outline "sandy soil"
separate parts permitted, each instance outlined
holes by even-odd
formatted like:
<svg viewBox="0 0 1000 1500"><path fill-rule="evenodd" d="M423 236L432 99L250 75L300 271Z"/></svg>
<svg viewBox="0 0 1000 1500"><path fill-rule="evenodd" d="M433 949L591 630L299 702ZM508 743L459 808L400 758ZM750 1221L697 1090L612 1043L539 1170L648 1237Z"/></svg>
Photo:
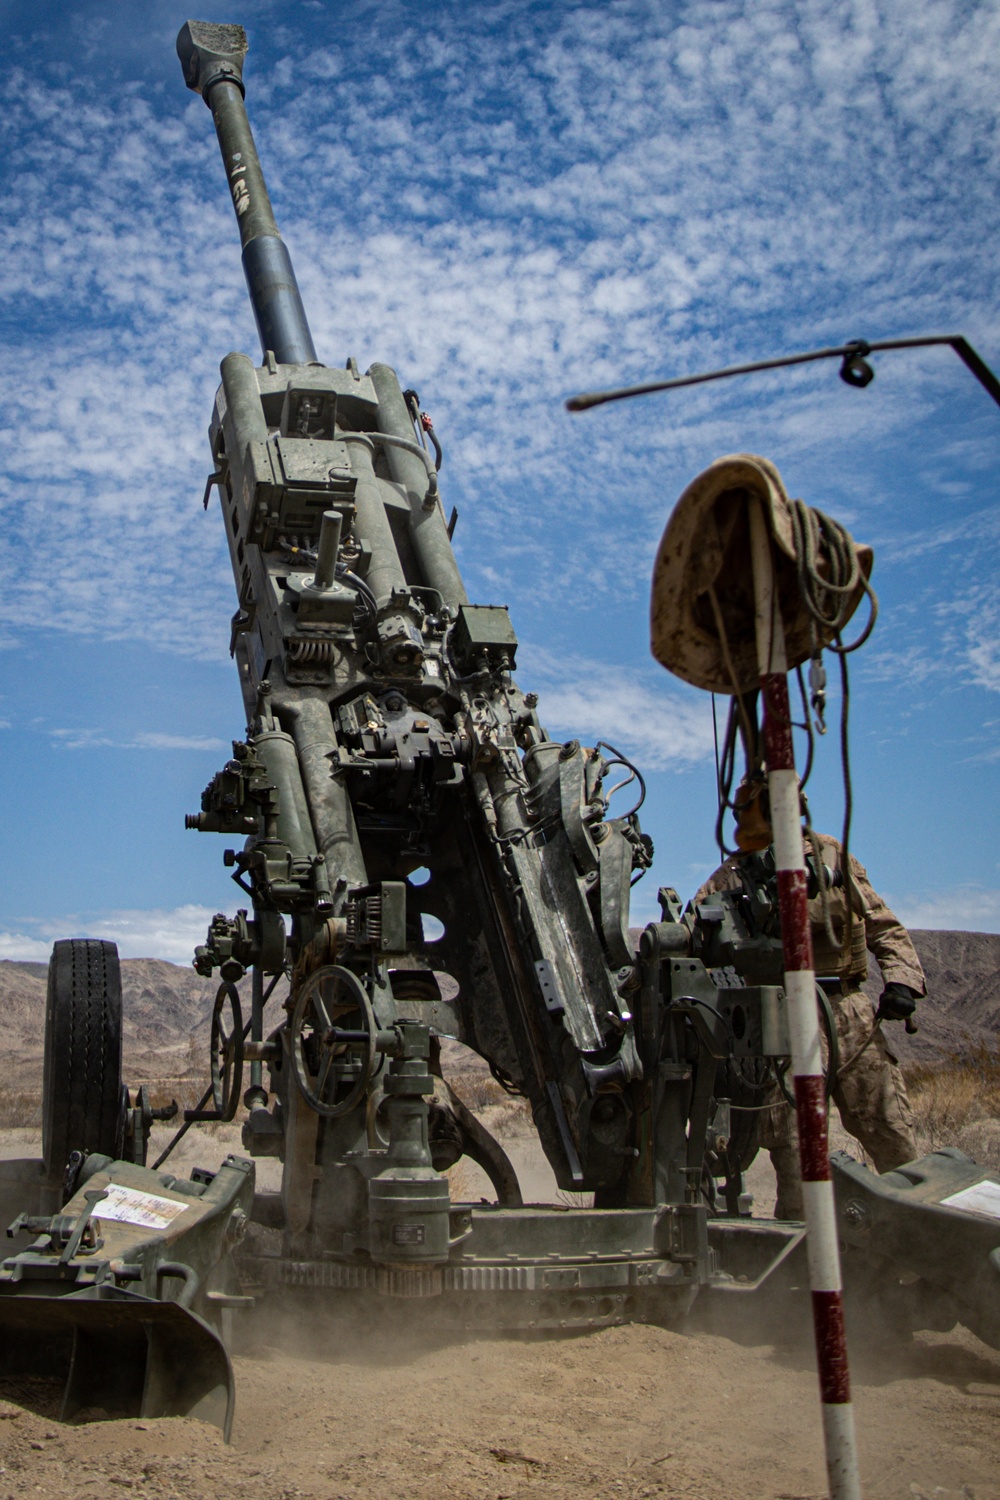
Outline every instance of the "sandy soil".
<svg viewBox="0 0 1000 1500"><path fill-rule="evenodd" d="M269 1496L364 1500L452 1496L478 1500L509 1498L699 1496L706 1500L788 1500L825 1494L815 1391L806 1347L745 1346L723 1337L639 1327L612 1329L564 1342L483 1342L442 1347L421 1346L405 1332L343 1344L331 1328L321 1349L290 1327L235 1361L239 1393L233 1444L227 1449L216 1431L193 1421L110 1422L75 1428L60 1426L14 1402L0 1400L0 1496L95 1496L113 1485L157 1497ZM966 1335L922 1339L891 1360L870 1355L855 1359L855 1396L866 1494L892 1500L995 1500L1000 1493L1000 1359Z"/></svg>
<svg viewBox="0 0 1000 1500"><path fill-rule="evenodd" d="M0 1384L0 1499L56 1494L73 1500L127 1488L161 1500L265 1494L272 1500L391 1500L444 1496L467 1500L676 1497L698 1500L808 1500L826 1494L812 1356L807 1331L776 1315L774 1329L736 1335L632 1326L560 1341L431 1342L407 1325L406 1304L394 1304L380 1328L348 1329L302 1317L250 1315L235 1364L238 1396L233 1442L227 1449L216 1430L190 1420L105 1422L79 1428L55 1423L50 1389ZM961 1330L949 1335L921 1335L907 1347L853 1350L853 1379L866 1495L886 1500L1000 1500L1000 1356ZM211 1162L239 1144L233 1127L186 1141L181 1163ZM771 1175L765 1160L754 1172L759 1207L766 1207ZM27 1131L0 1144L5 1155L25 1152ZM529 1144L517 1136L504 1144L530 1167ZM536 1160L532 1196L543 1197L546 1175Z"/></svg>

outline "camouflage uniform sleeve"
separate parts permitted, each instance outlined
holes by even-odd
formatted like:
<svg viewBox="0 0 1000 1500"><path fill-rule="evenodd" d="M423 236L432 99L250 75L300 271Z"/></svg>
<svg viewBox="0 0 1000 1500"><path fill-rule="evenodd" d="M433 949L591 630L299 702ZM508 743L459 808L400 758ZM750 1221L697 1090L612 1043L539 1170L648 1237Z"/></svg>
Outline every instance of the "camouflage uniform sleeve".
<svg viewBox="0 0 1000 1500"><path fill-rule="evenodd" d="M724 891L738 890L741 886L741 880L733 859L728 859L724 864L720 866L698 890L692 899L692 904L696 904L713 894Z"/></svg>
<svg viewBox="0 0 1000 1500"><path fill-rule="evenodd" d="M907 930L874 889L863 866L851 854L850 859L852 877L863 909L866 945L877 961L885 983L898 982L908 986L918 996L926 996L926 985L922 966Z"/></svg>

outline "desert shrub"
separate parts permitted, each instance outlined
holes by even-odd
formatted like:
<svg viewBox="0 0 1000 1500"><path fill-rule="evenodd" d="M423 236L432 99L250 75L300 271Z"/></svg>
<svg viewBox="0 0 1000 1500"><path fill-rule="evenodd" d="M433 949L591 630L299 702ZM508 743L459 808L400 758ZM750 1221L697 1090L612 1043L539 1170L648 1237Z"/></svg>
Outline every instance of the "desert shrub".
<svg viewBox="0 0 1000 1500"><path fill-rule="evenodd" d="M906 1069L908 1092L914 1110L919 1141L923 1152L947 1145L958 1146L986 1165L996 1155L1000 1120L1000 1043L962 1039L938 1065L914 1064Z"/></svg>
<svg viewBox="0 0 1000 1500"><path fill-rule="evenodd" d="M448 1073L448 1080L452 1087L469 1109L478 1114L491 1106L504 1103L509 1097L497 1081L486 1070L470 1069Z"/></svg>
<svg viewBox="0 0 1000 1500"><path fill-rule="evenodd" d="M150 1096L153 1108L168 1107L173 1099L177 1102L179 1112L178 1121L183 1110L196 1107L207 1087L208 1080L203 1081L184 1077L179 1079L163 1079L149 1082L145 1085Z"/></svg>
<svg viewBox="0 0 1000 1500"><path fill-rule="evenodd" d="M525 1134L533 1128L530 1107L526 1099L503 1095L500 1102L488 1106L481 1114L482 1122L497 1140Z"/></svg>
<svg viewBox="0 0 1000 1500"><path fill-rule="evenodd" d="M41 1130L42 1104L40 1091L11 1089L0 1090L0 1128L9 1129Z"/></svg>
<svg viewBox="0 0 1000 1500"><path fill-rule="evenodd" d="M449 1185L449 1197L452 1202L467 1202L479 1200L480 1195L479 1185L480 1174L474 1163L463 1157L446 1172Z"/></svg>

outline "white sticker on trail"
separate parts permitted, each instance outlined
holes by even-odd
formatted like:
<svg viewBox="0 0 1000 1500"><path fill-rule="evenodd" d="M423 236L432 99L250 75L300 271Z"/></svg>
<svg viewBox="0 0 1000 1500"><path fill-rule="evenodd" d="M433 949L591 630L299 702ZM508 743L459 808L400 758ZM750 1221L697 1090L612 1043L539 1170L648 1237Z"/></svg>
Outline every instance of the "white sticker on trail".
<svg viewBox="0 0 1000 1500"><path fill-rule="evenodd" d="M1000 1184L991 1180L984 1180L941 1200L943 1206L953 1207L995 1218L1000 1219Z"/></svg>
<svg viewBox="0 0 1000 1500"><path fill-rule="evenodd" d="M191 1202L178 1202L112 1182L106 1190L106 1196L98 1201L92 1217L107 1221L115 1221L157 1230L166 1228L190 1206Z"/></svg>

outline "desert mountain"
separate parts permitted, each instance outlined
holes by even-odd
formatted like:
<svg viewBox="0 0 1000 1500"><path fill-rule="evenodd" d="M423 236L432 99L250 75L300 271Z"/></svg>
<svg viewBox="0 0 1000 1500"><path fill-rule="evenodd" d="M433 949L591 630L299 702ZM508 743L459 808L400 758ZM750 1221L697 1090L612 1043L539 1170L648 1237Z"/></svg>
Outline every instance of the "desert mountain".
<svg viewBox="0 0 1000 1500"><path fill-rule="evenodd" d="M889 1034L901 1061L928 1061L957 1052L963 1052L983 1041L995 1047L1000 1039L1000 934L931 930L911 930L911 935L925 971L928 994L918 1005L917 1017L920 1029L916 1037L907 1037L900 1025L891 1025ZM883 986L874 963L866 988L875 1001Z"/></svg>
<svg viewBox="0 0 1000 1500"><path fill-rule="evenodd" d="M186 1047L193 1032L200 1041L203 1030L206 1056L208 1023L219 980L204 980L190 968L155 959L126 959L121 962L124 1021L124 1051L128 1055ZM47 964L3 960L0 964L0 1005L9 1051L25 1057L42 1056L47 978Z"/></svg>
<svg viewBox="0 0 1000 1500"><path fill-rule="evenodd" d="M920 1033L907 1038L899 1025L892 1028L891 1037L904 1060L927 1060L984 1040L993 1044L1000 1036L1000 934L918 930L911 933L927 974L928 996L919 1006ZM170 1068L175 1068L177 1049L186 1049L192 1037L207 1050L207 1028L218 980L204 980L191 969L156 959L127 959L122 961L126 1057L173 1051ZM46 964L0 960L0 1006L8 1055L41 1059L46 989ZM876 998L882 986L874 971L867 987Z"/></svg>

